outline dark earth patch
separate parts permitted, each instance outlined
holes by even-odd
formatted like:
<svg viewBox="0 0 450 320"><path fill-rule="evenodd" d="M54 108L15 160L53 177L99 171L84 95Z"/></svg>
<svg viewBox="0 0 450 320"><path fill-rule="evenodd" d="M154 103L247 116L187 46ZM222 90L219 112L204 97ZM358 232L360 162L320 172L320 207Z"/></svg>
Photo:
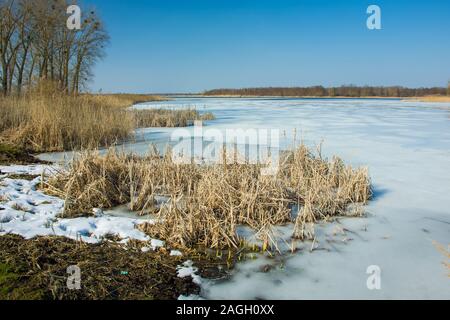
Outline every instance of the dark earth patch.
<svg viewBox="0 0 450 320"><path fill-rule="evenodd" d="M192 281L190 277L182 279L177 277L177 267L187 258L171 257L164 249L160 252L141 252L142 244L131 242L125 249L123 245L107 242L91 245L60 237L40 237L30 240L14 235L0 236L0 300L10 299L35 300L124 300L128 299L139 300L168 300L177 299L181 295L199 294L200 289ZM81 270L81 290L69 290L67 286L67 268L72 265L77 265Z"/></svg>
<svg viewBox="0 0 450 320"><path fill-rule="evenodd" d="M22 165L29 164L44 163L32 155L28 151L13 145L9 144L0 143L0 165L8 165L13 164Z"/></svg>

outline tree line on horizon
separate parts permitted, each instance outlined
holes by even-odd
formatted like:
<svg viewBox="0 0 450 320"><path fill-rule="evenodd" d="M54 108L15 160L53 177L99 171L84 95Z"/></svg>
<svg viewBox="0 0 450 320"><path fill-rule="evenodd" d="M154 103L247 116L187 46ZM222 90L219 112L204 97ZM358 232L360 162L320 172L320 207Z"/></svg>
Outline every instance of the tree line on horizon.
<svg viewBox="0 0 450 320"><path fill-rule="evenodd" d="M109 40L109 36L96 12L82 7L81 14L81 28L72 30L67 27L67 21L69 17L66 9L75 2L66 0L0 0L0 88L3 95L18 94L37 85L43 81L54 83L60 90L70 94L77 94L92 77L92 70L95 63L104 56L104 47Z"/></svg>
<svg viewBox="0 0 450 320"><path fill-rule="evenodd" d="M204 92L204 95L217 96L217 95L244 96L273 96L294 97L298 96L303 97L390 97L418 97L434 95L446 95L450 90L444 87L418 88L409 88L398 86L385 87L381 86L350 86L330 87L317 86L307 87L269 87L253 88L231 89L215 89Z"/></svg>

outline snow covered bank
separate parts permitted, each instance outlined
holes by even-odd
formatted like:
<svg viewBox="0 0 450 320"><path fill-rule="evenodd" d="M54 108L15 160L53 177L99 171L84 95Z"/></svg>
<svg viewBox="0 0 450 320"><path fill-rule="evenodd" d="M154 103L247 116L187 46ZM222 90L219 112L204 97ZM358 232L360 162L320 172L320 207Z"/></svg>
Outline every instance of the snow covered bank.
<svg viewBox="0 0 450 320"><path fill-rule="evenodd" d="M0 166L0 172L2 175L6 174L29 175L33 176L38 175L49 175L53 173L57 168L56 166L36 164L37 165L18 165L4 166Z"/></svg>
<svg viewBox="0 0 450 320"><path fill-rule="evenodd" d="M48 166L38 165L30 166L0 166L1 173L28 175L40 175L32 181L17 179L10 179L4 174L0 181L0 235L10 234L16 234L28 239L38 236L61 236L84 241L88 243L96 243L108 236L118 236L125 241L132 239L151 242L152 248L163 246L163 242L155 239L151 239L142 232L136 229L136 225L144 221L125 217L115 217L101 214L95 217L70 219L60 219L56 216L62 212L64 205L64 200L47 195L36 189L41 180L40 176L44 171L46 175L56 169Z"/></svg>

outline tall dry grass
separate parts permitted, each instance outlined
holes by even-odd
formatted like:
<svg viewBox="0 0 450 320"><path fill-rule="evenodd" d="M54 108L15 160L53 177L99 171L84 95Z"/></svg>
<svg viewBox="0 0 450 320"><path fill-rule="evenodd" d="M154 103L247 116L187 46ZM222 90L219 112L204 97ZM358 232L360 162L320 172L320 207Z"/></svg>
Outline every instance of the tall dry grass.
<svg viewBox="0 0 450 320"><path fill-rule="evenodd" d="M202 117L195 110L169 111L152 110L136 111L126 110L130 106L138 102L161 100L162 98L149 95L118 94L100 95L85 94L78 96L70 96L56 90L52 84L43 84L38 88L21 97L12 96L0 98L0 139L35 152L46 152L79 149L93 149L114 144L133 137L135 128L145 126L183 126L188 120L196 120Z"/></svg>
<svg viewBox="0 0 450 320"><path fill-rule="evenodd" d="M60 94L54 94L50 96L34 94L19 98L13 97L0 99L0 116L2 120L0 128L2 138L12 143L36 152L47 151L57 151L86 148L94 148L110 144L129 137L133 129L133 117L120 107L122 103L111 96L103 98L88 96L73 97Z"/></svg>
<svg viewBox="0 0 450 320"><path fill-rule="evenodd" d="M265 243L269 242L271 226L292 223L296 224L292 237L304 239L312 233L311 225L318 221L336 216L362 214L362 210L350 210L354 205L363 206L371 197L370 181L367 169L353 169L337 158L328 161L313 153L303 145L296 149L283 154L280 170L276 176L266 176L261 174L262 165L238 164L218 164L202 165L173 163L170 151L162 157L154 150L144 157L119 153L111 149L106 156L100 156L96 153L85 153L73 162L69 171L51 178L47 186L47 191L66 198L65 216L91 215L93 208L110 208L120 204L129 204L132 210L155 214L157 222L141 225L141 229L150 235L165 240L173 246L186 247L204 246L212 248L238 248L242 241L237 232L237 226L249 225ZM156 199L164 195L168 200L162 206ZM302 208L297 216L293 212L294 205Z"/></svg>
<svg viewBox="0 0 450 320"><path fill-rule="evenodd" d="M407 101L412 100L424 102L434 102L449 103L450 101L450 96L423 96L425 97L421 97L413 98L405 101Z"/></svg>
<svg viewBox="0 0 450 320"><path fill-rule="evenodd" d="M184 127L192 125L192 121L199 120L206 121L215 119L214 115L211 113L200 114L199 112L194 109L180 109L176 110L166 109L149 109L145 110L133 110L135 122L135 126L138 128L155 127Z"/></svg>

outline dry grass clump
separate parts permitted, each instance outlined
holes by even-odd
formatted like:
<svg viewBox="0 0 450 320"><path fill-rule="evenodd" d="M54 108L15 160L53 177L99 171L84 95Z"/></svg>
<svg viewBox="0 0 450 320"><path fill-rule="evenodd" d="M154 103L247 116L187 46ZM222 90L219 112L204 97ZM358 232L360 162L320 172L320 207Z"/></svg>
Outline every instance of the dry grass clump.
<svg viewBox="0 0 450 320"><path fill-rule="evenodd" d="M210 112L205 112L207 113L203 113L198 120L207 121L211 121L216 119L215 115L214 114Z"/></svg>
<svg viewBox="0 0 450 320"><path fill-rule="evenodd" d="M135 129L139 127L170 127L187 126L190 120L206 120L214 117L210 114L200 115L196 110L154 110L132 111L126 109L136 103L148 101L159 101L164 98L149 95L121 94L94 95L90 94L84 94L77 96L71 96L59 91L50 83L44 83L40 86L22 97L12 96L0 98L0 139L9 143L34 152L46 152L72 150L93 149L111 145L133 137Z"/></svg>
<svg viewBox="0 0 450 320"><path fill-rule="evenodd" d="M44 151L58 151L87 148L94 148L111 144L130 137L133 133L134 128L134 117L124 109L138 101L161 99L157 97L142 95L94 95L86 94L78 96L71 96L57 90L53 84L45 83L21 97L13 96L0 98L0 136L4 140L27 149L39 152Z"/></svg>
<svg viewBox="0 0 450 320"><path fill-rule="evenodd" d="M109 100L108 104L112 106L121 107L127 107L132 105L146 102L161 101L166 101L167 98L159 96L152 95L146 94L131 94L122 93L118 94L86 94L93 99L97 99L102 103L108 99Z"/></svg>
<svg viewBox="0 0 450 320"><path fill-rule="evenodd" d="M7 141L34 151L58 151L85 148L93 148L110 144L128 137L133 129L133 118L123 110L107 104L102 104L97 98L93 99L89 96L74 97L61 94L46 95L32 94L20 98L14 97L0 99L0 117L2 121L0 127L1 134Z"/></svg>
<svg viewBox="0 0 450 320"><path fill-rule="evenodd" d="M316 157L306 146L302 145L297 149L285 155L284 164L283 162L280 177L286 184L296 195L301 208L296 220L296 224L294 236L301 239L309 238L307 234L313 234L307 231L309 224L338 215L361 215L362 211L358 205L366 204L372 195L369 176L367 168L362 168L354 169L350 166L346 166L340 158L335 157L330 161L323 160L320 154ZM351 209L349 205L354 205Z"/></svg>
<svg viewBox="0 0 450 320"><path fill-rule="evenodd" d="M450 96L426 96L422 97L414 98L414 100L416 100L424 102L441 102L446 103L450 102Z"/></svg>
<svg viewBox="0 0 450 320"><path fill-rule="evenodd" d="M111 150L104 158L95 153L87 153L74 161L69 172L58 175L48 182L48 190L66 197L65 216L74 216L91 213L94 207L106 208L129 203L132 210L155 213L157 223L141 225L141 229L153 237L164 239L172 246L186 247L205 246L211 248L238 248L242 242L237 232L237 226L248 225L267 243L271 237L270 231L272 226L295 222L294 237L304 239L313 234L312 226L315 222L335 216L356 214L349 211L349 206L365 204L371 197L370 181L367 169L354 169L346 165L338 158L328 161L319 155L315 155L304 146L283 154L278 174L274 176L261 175L262 165L225 163L204 165L173 163L170 151L163 157L153 151L145 157L121 154ZM157 205L156 196L165 196L168 200L162 205ZM297 216L293 212L293 206L301 207ZM356 209L358 215L363 212Z"/></svg>
<svg viewBox="0 0 450 320"><path fill-rule="evenodd" d="M199 178L191 182L190 194L181 194L175 195L169 205L160 210L157 216L158 223L142 225L142 230L156 237L167 239L173 246L192 247L199 245L214 248L235 248L239 247L241 240L236 232L239 225L247 225L258 231L268 226L282 224L291 221L289 205L291 202L285 189L276 179L260 175L260 166L231 164L227 165L214 165L200 168Z"/></svg>
<svg viewBox="0 0 450 320"><path fill-rule="evenodd" d="M153 212L156 202L154 198L158 195L178 195L189 191L190 185L195 179L196 166L179 166L173 163L169 153L163 158L153 149L145 158L118 152L111 148L105 156L101 156L96 152L87 152L83 153L71 163L70 172L60 174L51 178L47 186L47 192L66 198L65 204L64 217L84 216L92 214L92 208L111 208L118 205L129 203L132 210L144 213Z"/></svg>
<svg viewBox="0 0 450 320"><path fill-rule="evenodd" d="M135 125L137 128L158 127L185 127L193 124L193 121L198 120L206 121L215 119L214 115L210 113L206 113L202 115L194 109L175 110L165 109L149 109L145 110L133 110L134 117L135 121Z"/></svg>

